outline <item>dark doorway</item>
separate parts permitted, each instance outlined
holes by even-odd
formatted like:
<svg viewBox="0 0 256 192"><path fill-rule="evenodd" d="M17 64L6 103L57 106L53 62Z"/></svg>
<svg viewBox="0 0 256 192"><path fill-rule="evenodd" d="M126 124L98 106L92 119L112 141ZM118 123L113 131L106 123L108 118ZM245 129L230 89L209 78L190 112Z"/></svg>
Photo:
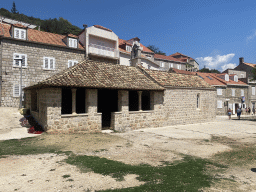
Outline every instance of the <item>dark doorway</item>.
<svg viewBox="0 0 256 192"><path fill-rule="evenodd" d="M118 111L118 91L116 90L103 89L99 89L98 92L98 112L102 113L102 128L105 129L110 127L111 125L111 112L115 112Z"/></svg>
<svg viewBox="0 0 256 192"><path fill-rule="evenodd" d="M236 103L235 106L235 113L237 113L237 109L239 108L239 104Z"/></svg>
<svg viewBox="0 0 256 192"><path fill-rule="evenodd" d="M85 88L78 88L76 92L76 113L83 113L87 112L85 110Z"/></svg>
<svg viewBox="0 0 256 192"><path fill-rule="evenodd" d="M61 114L72 114L72 93L71 89L64 89L63 87L62 91L62 95L61 108Z"/></svg>
<svg viewBox="0 0 256 192"><path fill-rule="evenodd" d="M142 110L150 110L150 92L148 91L143 91L142 94Z"/></svg>
<svg viewBox="0 0 256 192"><path fill-rule="evenodd" d="M139 109L138 96L138 92L136 91L129 91L129 111L138 111Z"/></svg>

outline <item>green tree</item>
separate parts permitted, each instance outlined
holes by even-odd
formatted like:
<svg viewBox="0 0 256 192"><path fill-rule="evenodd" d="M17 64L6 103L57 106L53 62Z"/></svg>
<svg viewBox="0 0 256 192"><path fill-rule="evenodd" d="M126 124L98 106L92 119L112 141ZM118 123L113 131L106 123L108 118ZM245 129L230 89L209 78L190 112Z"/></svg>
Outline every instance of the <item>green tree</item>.
<svg viewBox="0 0 256 192"><path fill-rule="evenodd" d="M159 48L153 45L149 45L146 47L152 51L157 54L165 55L167 54L161 51L160 50Z"/></svg>
<svg viewBox="0 0 256 192"><path fill-rule="evenodd" d="M18 12L16 8L15 2L13 2L13 5L11 11L13 14L17 14Z"/></svg>
<svg viewBox="0 0 256 192"><path fill-rule="evenodd" d="M200 68L199 72L210 73L218 73L218 74L221 72L215 69L211 69L211 70L208 68L205 67L201 69Z"/></svg>
<svg viewBox="0 0 256 192"><path fill-rule="evenodd" d="M256 79L256 65L255 65L252 70L252 77L251 81L255 81Z"/></svg>

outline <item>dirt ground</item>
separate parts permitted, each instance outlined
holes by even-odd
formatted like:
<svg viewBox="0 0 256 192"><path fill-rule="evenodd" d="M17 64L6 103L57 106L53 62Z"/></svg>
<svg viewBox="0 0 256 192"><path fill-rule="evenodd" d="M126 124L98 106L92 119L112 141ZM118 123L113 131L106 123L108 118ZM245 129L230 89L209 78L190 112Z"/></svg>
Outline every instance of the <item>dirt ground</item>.
<svg viewBox="0 0 256 192"><path fill-rule="evenodd" d="M57 146L63 151L72 151L76 154L90 155L102 157L134 165L144 163L154 166L160 165L165 161L171 162L182 159L184 155L190 155L203 158L212 159L214 154L232 149L225 143L211 140L213 136L235 139L239 143L256 143L255 137L256 131L255 121L233 120L227 120L227 117L218 117L216 121L205 123L186 125L181 125L150 129L144 129L123 133L97 134L82 134L72 135L64 134L54 135L44 134L36 138L35 145L53 146ZM105 176L91 172L82 173L74 166L65 163L61 160L68 158L64 155L48 154L42 154L38 155L18 156L12 156L0 159L0 191L87 191L93 191L103 189L112 189L136 186L143 184L136 179L136 175L127 175L124 181L117 181L109 176ZM223 172L219 173L219 177L224 179L207 189L201 189L204 191L256 191L256 173L251 171L252 168L256 168L256 160L255 164L251 164L243 166L231 166ZM15 127L17 124L12 121L17 121L17 117L10 111L7 119L0 119L0 129L7 131L8 122ZM65 175L69 176L66 178L62 177Z"/></svg>

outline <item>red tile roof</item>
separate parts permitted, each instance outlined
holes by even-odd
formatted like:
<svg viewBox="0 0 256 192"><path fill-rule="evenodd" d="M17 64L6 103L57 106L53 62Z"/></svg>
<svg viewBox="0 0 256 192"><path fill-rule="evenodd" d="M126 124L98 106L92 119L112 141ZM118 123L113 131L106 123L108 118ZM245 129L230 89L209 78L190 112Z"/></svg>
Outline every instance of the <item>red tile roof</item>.
<svg viewBox="0 0 256 192"><path fill-rule="evenodd" d="M46 32L41 31L33 29L28 28L27 30L28 34L28 41L29 41L48 44L52 45L56 45L60 46L67 47L63 40L66 36L64 35L57 34ZM9 38L11 37L10 33L11 25L9 24L2 24L4 23L0 24L0 36L9 37ZM79 42L79 47L77 48L84 49L82 45Z"/></svg>
<svg viewBox="0 0 256 192"><path fill-rule="evenodd" d="M112 32L112 30L99 25L94 25L94 27L105 30L111 32Z"/></svg>
<svg viewBox="0 0 256 192"><path fill-rule="evenodd" d="M256 65L256 64L248 63L243 63L251 67L255 67Z"/></svg>
<svg viewBox="0 0 256 192"><path fill-rule="evenodd" d="M180 62L184 63L185 62L180 60L180 59L172 57L173 56L167 56L158 54L154 54L154 57L158 59L162 59L172 61Z"/></svg>
<svg viewBox="0 0 256 192"><path fill-rule="evenodd" d="M119 46L125 44L127 44L131 46L133 45L127 41L130 41L128 40L119 39ZM140 42L140 46L141 46L143 50L141 51L153 53L152 51L142 44Z"/></svg>
<svg viewBox="0 0 256 192"><path fill-rule="evenodd" d="M12 24L13 26L26 29L27 27L21 24L17 24L19 23L15 24Z"/></svg>
<svg viewBox="0 0 256 192"><path fill-rule="evenodd" d="M179 56L180 55L184 57L181 59L188 58L190 59L188 60L194 60L194 59L186 55L182 54L178 52L175 53L169 56Z"/></svg>

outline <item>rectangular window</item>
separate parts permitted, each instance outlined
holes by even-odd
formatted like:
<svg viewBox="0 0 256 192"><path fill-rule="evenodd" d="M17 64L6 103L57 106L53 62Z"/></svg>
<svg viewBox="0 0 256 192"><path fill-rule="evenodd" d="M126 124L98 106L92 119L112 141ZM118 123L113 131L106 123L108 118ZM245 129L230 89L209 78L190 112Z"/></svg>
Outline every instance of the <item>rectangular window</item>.
<svg viewBox="0 0 256 192"><path fill-rule="evenodd" d="M27 55L25 54L14 53L13 56L13 66L16 67L21 67L22 64L22 67L27 67Z"/></svg>
<svg viewBox="0 0 256 192"><path fill-rule="evenodd" d="M222 88L217 88L217 95L222 95Z"/></svg>
<svg viewBox="0 0 256 192"><path fill-rule="evenodd" d="M241 89L241 96L244 96L244 91L245 90Z"/></svg>
<svg viewBox="0 0 256 192"><path fill-rule="evenodd" d="M132 51L132 47L130 46L126 46L126 51L131 52Z"/></svg>
<svg viewBox="0 0 256 192"><path fill-rule="evenodd" d="M217 103L217 108L222 108L222 100L218 100Z"/></svg>
<svg viewBox="0 0 256 192"><path fill-rule="evenodd" d="M235 97L235 89L232 89L232 96Z"/></svg>
<svg viewBox="0 0 256 192"><path fill-rule="evenodd" d="M197 94L197 107L199 110L200 106L200 94Z"/></svg>
<svg viewBox="0 0 256 192"><path fill-rule="evenodd" d="M15 28L14 31L14 38L26 40L26 30L24 29Z"/></svg>
<svg viewBox="0 0 256 192"><path fill-rule="evenodd" d="M170 63L169 66L171 68L173 68L173 63Z"/></svg>
<svg viewBox="0 0 256 192"><path fill-rule="evenodd" d="M69 47L77 48L77 39L71 38L69 38Z"/></svg>
<svg viewBox="0 0 256 192"><path fill-rule="evenodd" d="M44 57L43 60L43 68L46 69L51 70L55 69L55 58L49 57Z"/></svg>
<svg viewBox="0 0 256 192"><path fill-rule="evenodd" d="M68 60L68 67L74 66L74 65L78 63L78 61L74 60Z"/></svg>
<svg viewBox="0 0 256 192"><path fill-rule="evenodd" d="M255 95L255 87L252 87L252 95Z"/></svg>
<svg viewBox="0 0 256 192"><path fill-rule="evenodd" d="M13 87L13 97L20 97L20 84L14 84ZM24 91L22 91L22 94L24 100ZM22 85L22 89L25 88L25 85Z"/></svg>
<svg viewBox="0 0 256 192"><path fill-rule="evenodd" d="M177 66L177 69L181 70L181 65L179 63Z"/></svg>
<svg viewBox="0 0 256 192"><path fill-rule="evenodd" d="M160 67L164 67L165 65L165 63L163 62L161 62Z"/></svg>

